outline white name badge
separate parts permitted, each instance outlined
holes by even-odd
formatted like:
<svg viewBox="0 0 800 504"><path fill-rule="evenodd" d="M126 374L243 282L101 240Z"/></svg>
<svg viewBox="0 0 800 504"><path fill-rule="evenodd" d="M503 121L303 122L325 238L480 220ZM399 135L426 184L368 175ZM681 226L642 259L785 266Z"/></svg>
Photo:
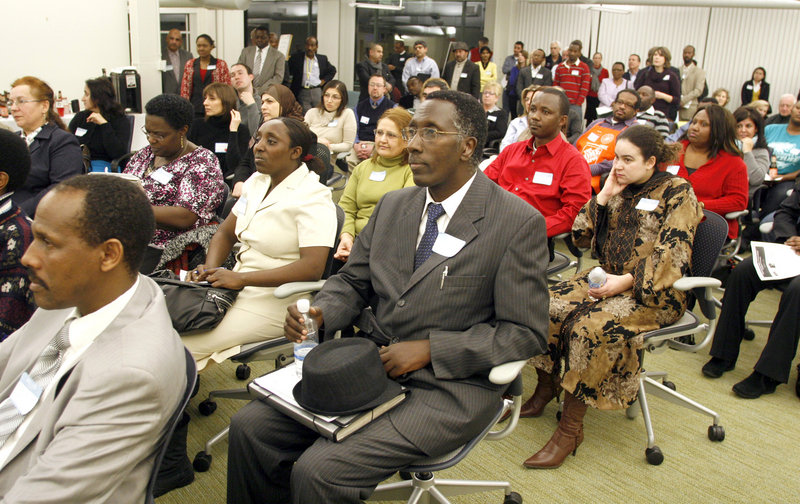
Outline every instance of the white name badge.
<svg viewBox="0 0 800 504"><path fill-rule="evenodd" d="M669 80L669 75L665 75L662 80L667 81Z"/></svg>
<svg viewBox="0 0 800 504"><path fill-rule="evenodd" d="M487 116L487 119L492 122L496 122L497 121L497 117L495 116Z"/></svg>
<svg viewBox="0 0 800 504"><path fill-rule="evenodd" d="M207 70L214 70L216 69L216 65L208 65L207 68Z"/></svg>
<svg viewBox="0 0 800 504"><path fill-rule="evenodd" d="M747 90L751 90L753 89L753 85L747 85L746 88Z"/></svg>
<svg viewBox="0 0 800 504"><path fill-rule="evenodd" d="M541 73L537 73L534 77L535 79L539 79L543 78L543 75Z"/></svg>
<svg viewBox="0 0 800 504"><path fill-rule="evenodd" d="M666 167L666 171L671 174L673 175L677 175L679 171L680 166L678 165L670 165Z"/></svg>
<svg viewBox="0 0 800 504"><path fill-rule="evenodd" d="M464 246L466 242L460 239L446 233L439 233L431 251L445 257L452 257L460 251Z"/></svg>
<svg viewBox="0 0 800 504"><path fill-rule="evenodd" d="M462 72L460 75L460 78L467 78L468 76L466 72Z"/></svg>
<svg viewBox="0 0 800 504"><path fill-rule="evenodd" d="M327 126L328 127L336 127L338 123L336 119L334 119L328 123Z"/></svg>
<svg viewBox="0 0 800 504"><path fill-rule="evenodd" d="M173 65L167 65L164 67L164 71L173 71L174 69Z"/></svg>
<svg viewBox="0 0 800 504"><path fill-rule="evenodd" d="M490 70L489 70L485 71L485 73L486 75L490 76L492 75L492 71Z"/></svg>
<svg viewBox="0 0 800 504"><path fill-rule="evenodd" d="M548 185L552 185L553 177L553 173L543 172L535 172L532 182L535 184Z"/></svg>
<svg viewBox="0 0 800 504"><path fill-rule="evenodd" d="M151 178L163 185L165 185L169 183L173 177L173 174L169 173L162 167L157 170L150 175Z"/></svg>
<svg viewBox="0 0 800 504"><path fill-rule="evenodd" d="M38 401L43 391L42 387L31 378L27 372L23 373L12 392L10 398L12 402L20 414L25 415L31 411Z"/></svg>
<svg viewBox="0 0 800 504"><path fill-rule="evenodd" d="M237 201L233 207L231 211L238 217L242 216L246 213L247 203L247 199L242 196Z"/></svg>
<svg viewBox="0 0 800 504"><path fill-rule="evenodd" d="M80 137L84 136L87 132L87 130L83 128L79 127L77 127L75 132L75 136Z"/></svg>
<svg viewBox="0 0 800 504"><path fill-rule="evenodd" d="M369 180L374 181L381 182L385 180L386 176L386 171L372 171L369 176Z"/></svg>
<svg viewBox="0 0 800 504"><path fill-rule="evenodd" d="M654 210L658 207L659 200L650 199L646 198L641 198L635 208L638 210L641 210L650 212Z"/></svg>
<svg viewBox="0 0 800 504"><path fill-rule="evenodd" d="M405 57L401 57L400 59L399 57L399 60L401 63L405 61L406 59Z"/></svg>
<svg viewBox="0 0 800 504"><path fill-rule="evenodd" d="M599 137L599 135L593 132L588 135L588 140L593 142L597 140Z"/></svg>
<svg viewBox="0 0 800 504"><path fill-rule="evenodd" d="M572 70L571 73L571 75L575 76L579 76L580 74L579 70Z"/></svg>
<svg viewBox="0 0 800 504"><path fill-rule="evenodd" d="M370 120L371 119L367 116L361 116L360 119L360 123L365 124L369 124Z"/></svg>
<svg viewBox="0 0 800 504"><path fill-rule="evenodd" d="M228 143L226 142L216 142L215 145L215 152L218 153L226 153L228 148Z"/></svg>

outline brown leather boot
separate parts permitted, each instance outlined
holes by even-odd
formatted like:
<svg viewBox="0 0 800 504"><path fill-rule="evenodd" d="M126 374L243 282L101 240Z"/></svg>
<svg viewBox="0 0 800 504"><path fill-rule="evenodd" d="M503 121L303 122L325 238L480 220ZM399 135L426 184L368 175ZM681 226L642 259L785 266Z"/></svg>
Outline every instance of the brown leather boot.
<svg viewBox="0 0 800 504"><path fill-rule="evenodd" d="M537 369L538 382L534 393L522 406L520 412L520 417L525 418L538 417L542 415L545 407L553 398L557 396L560 389L560 379L552 374L541 370Z"/></svg>
<svg viewBox="0 0 800 504"><path fill-rule="evenodd" d="M569 393L565 393L563 412L558 427L546 445L522 464L526 467L547 469L559 467L571 451L575 455L577 448L583 440L583 418L587 409L587 405Z"/></svg>

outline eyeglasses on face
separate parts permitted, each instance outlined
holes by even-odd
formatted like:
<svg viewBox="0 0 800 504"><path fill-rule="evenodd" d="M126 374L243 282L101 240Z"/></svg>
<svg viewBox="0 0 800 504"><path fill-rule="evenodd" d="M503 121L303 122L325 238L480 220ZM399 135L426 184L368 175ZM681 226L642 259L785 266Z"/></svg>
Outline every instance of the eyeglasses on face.
<svg viewBox="0 0 800 504"><path fill-rule="evenodd" d="M19 98L17 99L10 99L6 102L8 107L16 106L21 107L27 103L31 103L47 101L43 99L27 99Z"/></svg>
<svg viewBox="0 0 800 504"><path fill-rule="evenodd" d="M440 135L460 135L460 132L448 132L429 127L425 128L406 127L401 130L402 136L405 141L409 142L418 135L425 142L432 142L437 140Z"/></svg>
<svg viewBox="0 0 800 504"><path fill-rule="evenodd" d="M151 138L154 140L159 142L164 140L165 139L165 135L157 133L151 133L147 131L146 127L142 126L141 130L146 137L146 138L150 139Z"/></svg>
<svg viewBox="0 0 800 504"><path fill-rule="evenodd" d="M376 139L379 137L385 136L388 138L393 140L401 138L401 135L399 135L393 132L385 130L380 129L376 129L375 131L374 129L374 135Z"/></svg>

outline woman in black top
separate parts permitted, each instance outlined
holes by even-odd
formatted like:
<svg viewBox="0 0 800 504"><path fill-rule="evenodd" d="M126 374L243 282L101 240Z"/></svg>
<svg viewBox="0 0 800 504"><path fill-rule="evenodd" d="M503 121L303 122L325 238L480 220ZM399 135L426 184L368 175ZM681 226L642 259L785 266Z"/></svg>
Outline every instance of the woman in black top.
<svg viewBox="0 0 800 504"><path fill-rule="evenodd" d="M206 117L194 120L187 136L188 140L213 152L217 156L226 183L230 186L233 178L234 170L239 163L242 155L248 151L249 131L247 126L241 123L241 116L237 109L237 93L231 85L222 83L211 83L203 90L203 102Z"/></svg>
<svg viewBox="0 0 800 504"><path fill-rule="evenodd" d="M743 106L758 100L763 100L769 102L769 97L770 85L765 81L766 71L763 67L756 67L753 72L751 79L744 83L741 90L741 103ZM771 110L771 107L768 111L768 114Z"/></svg>
<svg viewBox="0 0 800 504"><path fill-rule="evenodd" d="M485 147L489 147L491 142L502 139L505 135L508 127L508 112L497 105L499 99L502 95L502 86L496 82L490 82L486 84L482 93L482 103L487 119L487 138Z"/></svg>
<svg viewBox="0 0 800 504"><path fill-rule="evenodd" d="M131 136L131 122L125 114L122 106L116 99L111 81L106 77L86 80L82 100L85 110L76 114L69 124L69 130L77 137L79 142L88 148L92 164L92 171L103 171L110 166L111 161L128 153Z"/></svg>

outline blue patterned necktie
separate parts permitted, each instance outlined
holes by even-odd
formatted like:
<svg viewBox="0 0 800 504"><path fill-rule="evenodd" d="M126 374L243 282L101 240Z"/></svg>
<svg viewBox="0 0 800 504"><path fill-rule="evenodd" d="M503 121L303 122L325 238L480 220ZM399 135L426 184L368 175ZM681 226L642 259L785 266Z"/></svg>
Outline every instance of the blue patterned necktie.
<svg viewBox="0 0 800 504"><path fill-rule="evenodd" d="M433 246L439 233L436 221L444 212L443 205L436 203L429 203L427 213L427 218L425 230L416 251L414 267L415 270L427 260L431 256Z"/></svg>
<svg viewBox="0 0 800 504"><path fill-rule="evenodd" d="M68 329L71 321L65 324L42 352L30 371L30 378L44 391L55 376L59 369L66 349L70 346ZM9 396L0 404L0 448L16 430L23 421L26 415L19 412Z"/></svg>

